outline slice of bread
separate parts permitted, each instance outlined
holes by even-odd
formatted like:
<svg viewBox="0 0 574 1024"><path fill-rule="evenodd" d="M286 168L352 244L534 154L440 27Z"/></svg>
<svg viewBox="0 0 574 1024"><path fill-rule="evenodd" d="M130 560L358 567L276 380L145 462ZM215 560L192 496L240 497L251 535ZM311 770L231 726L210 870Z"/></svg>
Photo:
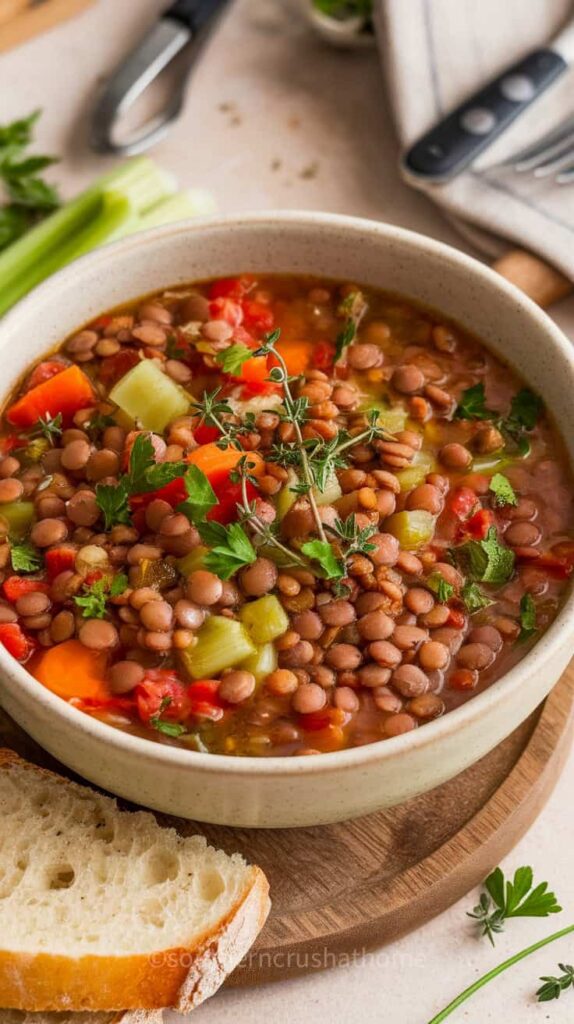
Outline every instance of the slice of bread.
<svg viewBox="0 0 574 1024"><path fill-rule="evenodd" d="M0 1024L162 1024L163 1014L161 1010L134 1010L123 1013L109 1012L96 1013L92 1012L30 1012L15 1010L0 1010Z"/></svg>
<svg viewBox="0 0 574 1024"><path fill-rule="evenodd" d="M186 1013L214 993L250 947L265 922L269 907L267 879L257 867L249 867L239 855L229 856L208 846L202 836L182 838L172 829L160 827L151 813L119 811L115 800L23 761L10 751L0 750L0 1006L29 1011L86 1011L173 1008ZM141 1024L132 1017L123 1024Z"/></svg>

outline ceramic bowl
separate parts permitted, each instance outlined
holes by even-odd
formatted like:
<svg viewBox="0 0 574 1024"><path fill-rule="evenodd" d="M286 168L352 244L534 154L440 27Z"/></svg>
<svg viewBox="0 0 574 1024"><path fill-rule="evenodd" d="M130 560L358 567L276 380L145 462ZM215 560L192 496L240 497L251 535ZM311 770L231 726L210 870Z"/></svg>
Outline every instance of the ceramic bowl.
<svg viewBox="0 0 574 1024"><path fill-rule="evenodd" d="M379 286L435 307L481 337L541 394L567 442L571 461L574 444L574 358L569 343L552 321L532 302L488 268L452 248L408 231L364 220L324 214L287 212L246 215L177 224L133 237L80 259L27 296L0 324L3 393L7 394L28 365L89 319L112 307L156 289L197 279L249 271L312 273ZM309 826L362 815L403 801L439 785L482 757L522 722L550 691L568 662L572 648L574 601L570 594L555 622L524 659L492 686L447 715L405 735L353 749L303 758L238 758L191 752L128 735L87 716L42 687L0 647L0 697L5 710L50 753L87 779L116 794L155 809L208 822L247 827Z"/></svg>

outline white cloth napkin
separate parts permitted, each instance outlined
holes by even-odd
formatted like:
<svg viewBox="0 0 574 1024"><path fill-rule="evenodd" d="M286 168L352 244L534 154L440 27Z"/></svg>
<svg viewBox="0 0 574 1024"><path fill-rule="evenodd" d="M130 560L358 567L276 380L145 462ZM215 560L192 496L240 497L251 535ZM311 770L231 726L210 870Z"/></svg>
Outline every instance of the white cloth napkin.
<svg viewBox="0 0 574 1024"><path fill-rule="evenodd" d="M574 13L571 0L375 0L377 32L400 140L405 147L486 82L530 50L547 44ZM568 116L574 114L574 70L570 69L552 87L465 171L448 184L420 186L484 252L493 257L514 246L534 251L574 281L574 184L562 186L494 166L514 152L535 141Z"/></svg>

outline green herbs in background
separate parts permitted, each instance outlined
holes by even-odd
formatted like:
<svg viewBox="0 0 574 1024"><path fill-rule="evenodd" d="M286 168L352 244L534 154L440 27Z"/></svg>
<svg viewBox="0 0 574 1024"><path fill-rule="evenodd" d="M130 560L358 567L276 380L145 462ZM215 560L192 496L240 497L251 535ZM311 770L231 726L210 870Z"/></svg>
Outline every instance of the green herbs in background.
<svg viewBox="0 0 574 1024"><path fill-rule="evenodd" d="M494 934L502 932L505 920L518 917L544 917L562 911L555 894L549 890L547 881L533 887L533 873L531 867L521 867L516 871L512 880L506 879L501 869L497 867L483 883L487 891L482 893L479 903L468 916L476 920L482 936L487 936L494 946ZM551 943L574 932L574 923L543 938L503 961L471 984L430 1020L426 1024L441 1024L474 994L512 966ZM536 992L539 1001L548 1001L559 997L562 991L574 986L573 969L570 965L559 964L562 975L558 977L547 976L539 979L545 983Z"/></svg>
<svg viewBox="0 0 574 1024"><path fill-rule="evenodd" d="M520 603L520 623L521 629L518 638L518 642L525 642L530 639L537 631L537 615L535 603L531 595L526 592L522 597Z"/></svg>
<svg viewBox="0 0 574 1024"><path fill-rule="evenodd" d="M558 963L558 969L563 973L559 976L543 976L538 979L544 983L537 991L536 994L539 1002L545 1002L559 998L562 992L569 988L574 988L574 966L566 964Z"/></svg>
<svg viewBox="0 0 574 1024"><path fill-rule="evenodd" d="M516 870L512 881L505 878L501 869L497 868L488 876L484 883L486 891L481 894L479 904L467 915L476 920L483 936L487 936L493 946L494 935L504 930L504 922L514 917L543 917L562 911L554 893L548 890L548 882L543 882L534 887L532 867L521 867Z"/></svg>
<svg viewBox="0 0 574 1024"><path fill-rule="evenodd" d="M505 441L515 448L521 457L526 457L530 451L530 444L525 434L533 430L543 411L543 404L540 398L528 388L521 389L512 399L509 414L503 418L499 413L486 407L485 385L481 382L463 391L455 413L455 418L475 421L490 420L501 433Z"/></svg>
<svg viewBox="0 0 574 1024"><path fill-rule="evenodd" d="M313 0L313 6L322 13L338 20L344 20L350 17L361 17L366 20L370 19L372 14L373 0Z"/></svg>
<svg viewBox="0 0 574 1024"><path fill-rule="evenodd" d="M38 112L0 128L0 176L8 200L0 210L0 316L37 284L79 256L103 244L146 228L212 212L214 207L210 195L201 190L177 193L171 176L149 159L140 157L123 163L98 179L86 190L59 207L57 192L40 177L40 172L55 161L52 157L28 156L23 152L30 141Z"/></svg>
<svg viewBox="0 0 574 1024"><path fill-rule="evenodd" d="M43 171L58 161L56 157L26 153L33 139L33 130L41 112L36 111L27 117L0 127L0 179L5 200L0 207L0 250L5 249L28 231L32 227L61 204L56 189L45 181L41 175Z"/></svg>
<svg viewBox="0 0 574 1024"><path fill-rule="evenodd" d="M84 585L83 592L74 598L75 604L82 609L82 617L87 618L104 618L106 613L106 603L109 598L121 595L128 586L128 577L123 574L118 574L111 580L104 576L88 586Z"/></svg>

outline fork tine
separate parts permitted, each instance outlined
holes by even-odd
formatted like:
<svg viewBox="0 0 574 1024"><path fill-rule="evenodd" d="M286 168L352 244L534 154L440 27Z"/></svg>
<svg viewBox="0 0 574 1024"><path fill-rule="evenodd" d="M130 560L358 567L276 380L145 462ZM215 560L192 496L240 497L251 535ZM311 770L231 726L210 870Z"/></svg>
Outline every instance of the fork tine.
<svg viewBox="0 0 574 1024"><path fill-rule="evenodd" d="M544 161L540 160L533 172L535 177L542 178L549 176L558 172L570 164L574 155L574 135L572 140L564 146L562 150L555 153L554 158L547 150L547 156Z"/></svg>
<svg viewBox="0 0 574 1024"><path fill-rule="evenodd" d="M532 144L515 153L503 161L503 165L511 165L517 170L530 170L537 165L539 159L548 157L546 151L560 145L574 133L574 116L571 116L552 129Z"/></svg>
<svg viewBox="0 0 574 1024"><path fill-rule="evenodd" d="M552 139L548 136L539 142L536 147L531 147L530 155L513 159L513 165L515 170L520 173L530 171L535 171L550 161L561 156L566 150L574 145L574 119L567 129L564 125L560 133L556 133Z"/></svg>

